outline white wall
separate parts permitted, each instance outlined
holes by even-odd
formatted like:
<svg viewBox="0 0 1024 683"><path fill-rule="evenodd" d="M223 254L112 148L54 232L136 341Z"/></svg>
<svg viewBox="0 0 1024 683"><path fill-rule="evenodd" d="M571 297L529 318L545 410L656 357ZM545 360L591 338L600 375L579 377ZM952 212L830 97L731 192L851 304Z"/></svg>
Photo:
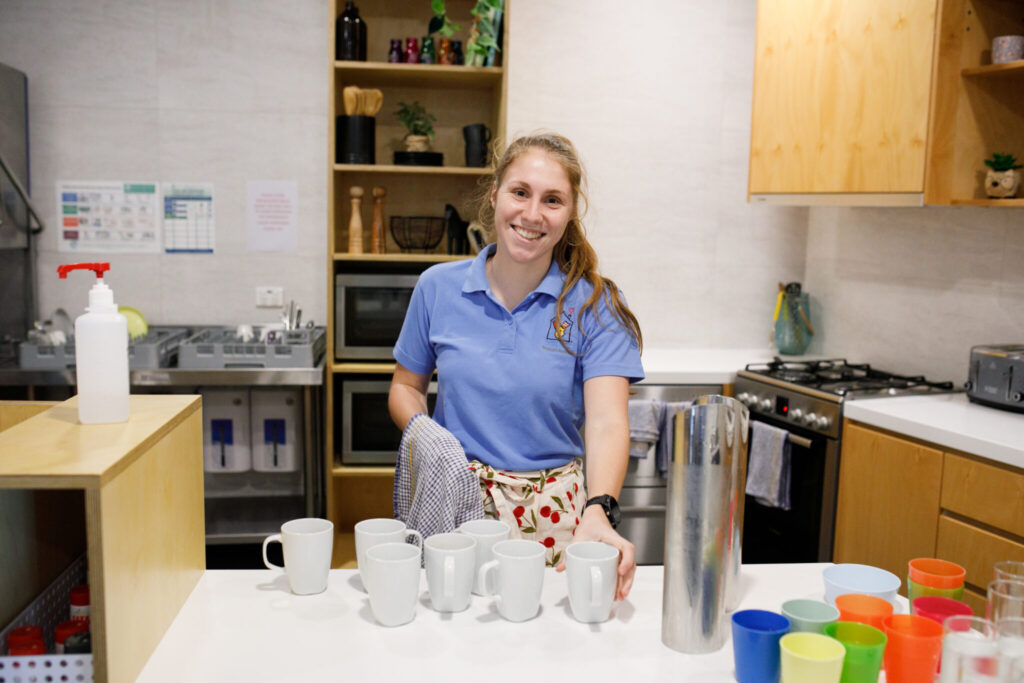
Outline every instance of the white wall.
<svg viewBox="0 0 1024 683"><path fill-rule="evenodd" d="M755 0L689 0L685 2L596 0L515 0L511 7L509 130L512 135L542 128L560 132L575 141L590 175L592 209L586 222L605 274L617 281L638 316L648 347L766 347L778 281L801 280L805 261L807 210L748 205L746 195L755 29Z"/></svg>
<svg viewBox="0 0 1024 683"><path fill-rule="evenodd" d="M139 179L212 181L215 185L217 249L213 256L161 255L112 256L111 282L120 303L136 306L153 322L233 323L274 319L274 312L254 307L254 286L277 283L319 321L324 321L326 293L327 0L132 0L7 0L0 4L0 60L29 74L33 195L49 225L40 256L41 313L61 305L74 315L84 306L84 285L58 281L51 273L69 256L56 253L54 183L59 179ZM745 201L754 33L754 0L620 3L607 0L516 0L511 11L509 130L523 132L542 127L561 131L577 143L592 176L590 230L606 273L618 281L641 320L648 346L764 346L777 280L800 279L804 261L806 210L751 207ZM299 180L299 253L269 256L246 251L244 181L267 178Z"/></svg>
<svg viewBox="0 0 1024 683"><path fill-rule="evenodd" d="M56 264L81 260L109 260L113 267L108 277L118 303L138 307L151 322L209 324L272 321L280 312L255 308L255 286L278 285L305 310L304 319L325 323L328 41L328 0L104 0L5 0L0 3L0 61L26 72L29 81L31 178L32 196L48 227L41 240L39 258L40 314L47 315L60 305L75 317L86 304L87 278L63 282L56 277ZM55 182L59 180L137 180L213 182L217 248L213 255L126 255L57 253ZM298 252L265 255L246 250L245 183L252 178L298 181Z"/></svg>
<svg viewBox="0 0 1024 683"><path fill-rule="evenodd" d="M818 337L810 350L845 356L852 361L869 362L883 369L961 383L966 381L970 345L1024 341L1024 212L1019 209L937 208L895 209L811 208L805 285L818 301Z"/></svg>

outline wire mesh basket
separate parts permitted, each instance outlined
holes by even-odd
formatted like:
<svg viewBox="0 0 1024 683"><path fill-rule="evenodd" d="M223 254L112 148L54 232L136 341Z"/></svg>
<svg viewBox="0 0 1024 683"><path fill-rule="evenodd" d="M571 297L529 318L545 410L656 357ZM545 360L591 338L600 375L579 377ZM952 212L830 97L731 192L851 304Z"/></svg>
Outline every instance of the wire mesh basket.
<svg viewBox="0 0 1024 683"><path fill-rule="evenodd" d="M437 247L444 235L446 224L446 220L442 217L404 216L392 216L390 220L390 227L392 236L400 248L407 251L417 251L429 252Z"/></svg>

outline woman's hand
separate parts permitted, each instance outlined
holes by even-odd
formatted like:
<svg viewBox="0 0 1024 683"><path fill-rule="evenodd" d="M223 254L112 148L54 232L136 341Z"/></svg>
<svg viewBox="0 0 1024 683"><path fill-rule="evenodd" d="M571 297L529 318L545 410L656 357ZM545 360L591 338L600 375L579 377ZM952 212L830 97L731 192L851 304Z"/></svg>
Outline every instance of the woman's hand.
<svg viewBox="0 0 1024 683"><path fill-rule="evenodd" d="M636 566L634 545L615 531L611 526L602 508L597 505L592 505L586 509L573 537L573 543L585 541L595 541L602 542L617 548L620 552L620 559L615 599L622 600L627 597L632 585ZM557 573L566 569L563 552L563 559L556 569Z"/></svg>

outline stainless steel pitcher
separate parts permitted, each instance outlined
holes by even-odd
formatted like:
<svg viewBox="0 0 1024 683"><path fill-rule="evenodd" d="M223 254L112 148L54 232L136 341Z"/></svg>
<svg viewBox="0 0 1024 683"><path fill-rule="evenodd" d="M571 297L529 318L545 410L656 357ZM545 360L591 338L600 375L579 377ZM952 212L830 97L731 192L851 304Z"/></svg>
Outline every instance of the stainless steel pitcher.
<svg viewBox="0 0 1024 683"><path fill-rule="evenodd" d="M724 645L728 632L728 599L738 600L743 494L746 463L748 411L741 403L728 397L710 396L700 398L675 417L676 442L668 480L662 627L662 640L668 647L682 652L698 654L718 650Z"/></svg>

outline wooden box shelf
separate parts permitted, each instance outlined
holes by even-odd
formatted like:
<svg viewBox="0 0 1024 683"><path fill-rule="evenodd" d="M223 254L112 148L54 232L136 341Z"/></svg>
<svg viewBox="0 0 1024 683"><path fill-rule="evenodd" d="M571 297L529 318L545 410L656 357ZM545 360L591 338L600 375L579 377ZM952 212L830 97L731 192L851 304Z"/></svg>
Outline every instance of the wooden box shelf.
<svg viewBox="0 0 1024 683"><path fill-rule="evenodd" d="M64 510L69 529L84 523L90 587L94 674L98 681L133 681L205 570L201 398L187 395L143 395L131 397L131 417L127 423L106 425L79 425L77 419L77 398L72 398L0 432L0 489L34 492L43 500L54 491L83 493L84 505L77 510ZM25 519L24 534L35 534L34 519ZM0 407L0 412L12 413L16 408ZM37 553L52 552L48 548L37 548Z"/></svg>

